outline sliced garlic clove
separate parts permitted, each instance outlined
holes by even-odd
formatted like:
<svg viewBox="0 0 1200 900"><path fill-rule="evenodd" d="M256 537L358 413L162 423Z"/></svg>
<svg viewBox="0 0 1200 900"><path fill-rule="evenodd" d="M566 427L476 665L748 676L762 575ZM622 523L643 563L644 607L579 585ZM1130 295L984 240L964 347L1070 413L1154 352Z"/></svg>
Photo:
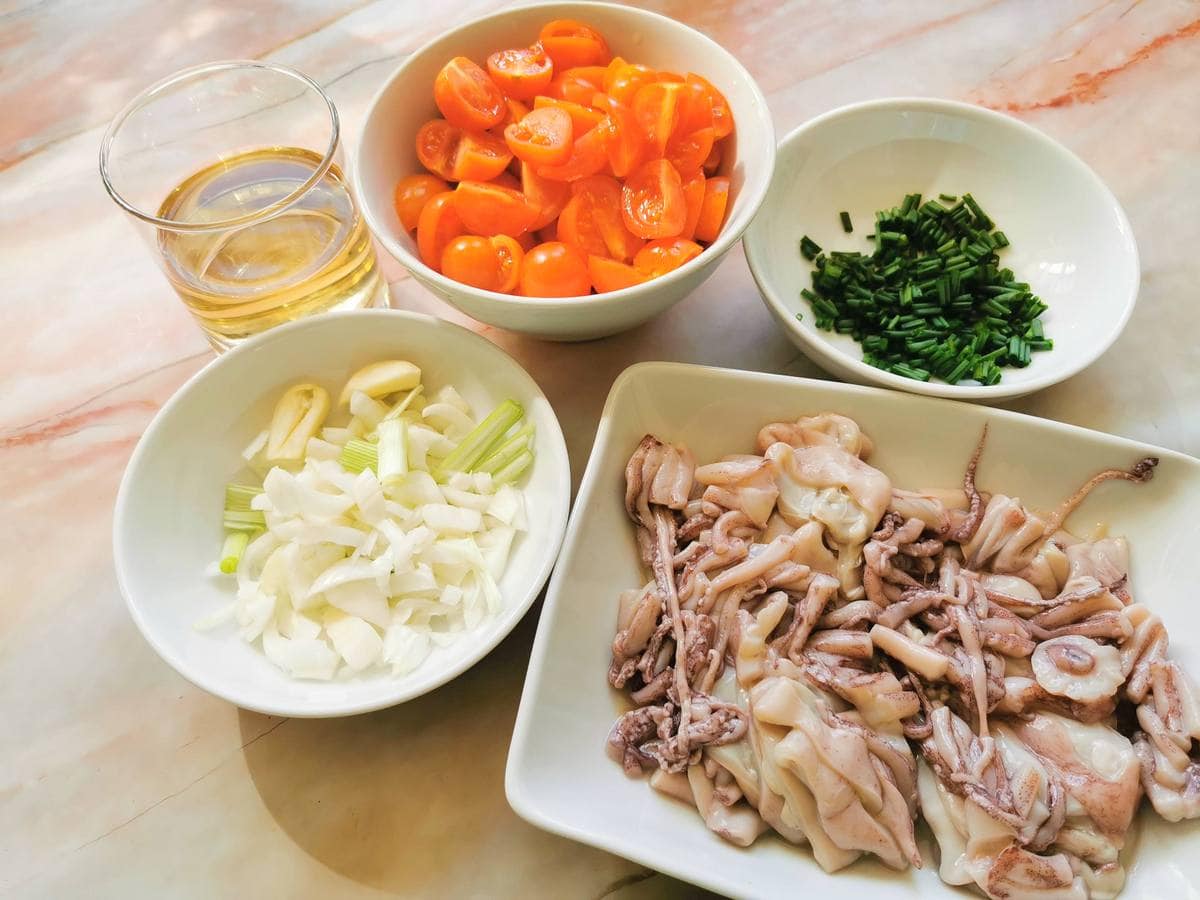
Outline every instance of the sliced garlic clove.
<svg viewBox="0 0 1200 900"><path fill-rule="evenodd" d="M330 396L324 388L313 384L300 384L290 387L277 402L272 418L267 441L267 456L271 461L302 460L308 439L315 436L323 424L330 408Z"/></svg>
<svg viewBox="0 0 1200 900"><path fill-rule="evenodd" d="M355 391L360 391L370 397L377 398L400 391L412 390L421 383L421 370L414 364L401 360L386 360L371 364L354 373L345 384L339 399L339 405L346 405Z"/></svg>
<svg viewBox="0 0 1200 900"><path fill-rule="evenodd" d="M1034 651L1030 661L1038 684L1050 694L1066 697L1079 702L1093 702L1113 695L1125 680L1118 650L1113 646L1100 644L1090 638L1079 635L1068 635L1041 642Z"/></svg>

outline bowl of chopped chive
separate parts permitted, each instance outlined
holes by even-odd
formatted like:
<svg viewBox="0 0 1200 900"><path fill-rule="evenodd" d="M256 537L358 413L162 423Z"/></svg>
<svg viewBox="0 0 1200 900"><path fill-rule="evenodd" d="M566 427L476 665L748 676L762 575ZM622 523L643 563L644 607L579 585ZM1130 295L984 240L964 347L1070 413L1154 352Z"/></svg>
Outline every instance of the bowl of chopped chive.
<svg viewBox="0 0 1200 900"><path fill-rule="evenodd" d="M975 106L944 100L899 98L853 104L816 117L789 134L778 147L775 176L767 198L743 239L748 263L766 305L790 339L818 366L845 380L958 399L992 402L1025 395L1073 376L1099 358L1120 335L1136 304L1140 275L1137 247L1127 217L1113 194L1084 162L1046 135L1014 118Z"/></svg>

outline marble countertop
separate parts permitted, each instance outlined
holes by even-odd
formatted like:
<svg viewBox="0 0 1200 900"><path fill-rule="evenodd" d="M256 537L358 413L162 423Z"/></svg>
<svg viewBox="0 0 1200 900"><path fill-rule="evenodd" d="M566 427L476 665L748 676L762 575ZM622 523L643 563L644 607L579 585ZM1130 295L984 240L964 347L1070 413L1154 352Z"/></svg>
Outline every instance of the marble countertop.
<svg viewBox="0 0 1200 900"><path fill-rule="evenodd" d="M55 0L12 0L0 6L0 460L0 518L9 537L0 542L0 897L413 896L671 897L696 891L620 859L540 832L516 818L503 799L503 767L536 618L536 608L496 652L451 685L395 709L339 721L285 720L244 712L197 690L161 662L133 628L117 589L111 558L111 514L119 479L132 448L156 409L212 355L133 230L102 190L95 161L104 124L138 89L177 68L217 58L258 57L296 65L328 87L353 142L374 89L403 56L439 31L501 5L497 0L455 0L437 8L411 0L254 0L236 5L207 0L81 4ZM705 31L739 56L760 82L781 135L815 114L851 101L898 94L964 99L1014 114L1060 140L1096 169L1126 207L1139 243L1144 274L1140 302L1124 335L1097 365L1065 383L1012 405L1016 409L1200 454L1200 354L1195 311L1200 235L1200 4L1194 1L995 0L814 2L658 0L647 5ZM482 331L520 360L543 386L562 420L576 477L582 473L601 406L614 376L636 360L667 359L810 376L819 374L774 328L736 249L700 291L652 323L618 337L582 345L547 344L475 325L436 300L389 260L394 305L433 313Z"/></svg>

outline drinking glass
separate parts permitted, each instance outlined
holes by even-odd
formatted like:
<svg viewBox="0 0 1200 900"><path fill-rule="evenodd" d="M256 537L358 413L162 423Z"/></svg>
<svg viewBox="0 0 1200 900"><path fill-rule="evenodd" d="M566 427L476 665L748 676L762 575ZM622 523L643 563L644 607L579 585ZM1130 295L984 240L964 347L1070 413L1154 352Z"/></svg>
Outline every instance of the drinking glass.
<svg viewBox="0 0 1200 900"><path fill-rule="evenodd" d="M166 276L218 352L276 324L323 311L387 305L387 294L370 236L341 167L338 114L331 100L311 78L287 66L255 61L225 61L185 69L149 87L116 116L103 137L99 169L107 192L130 216L154 250Z"/></svg>

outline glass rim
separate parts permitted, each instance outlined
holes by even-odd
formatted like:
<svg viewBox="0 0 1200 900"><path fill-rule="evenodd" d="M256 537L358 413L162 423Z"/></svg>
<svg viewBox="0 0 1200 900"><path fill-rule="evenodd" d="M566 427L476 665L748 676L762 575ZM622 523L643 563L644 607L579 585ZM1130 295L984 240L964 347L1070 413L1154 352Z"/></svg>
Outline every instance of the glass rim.
<svg viewBox="0 0 1200 900"><path fill-rule="evenodd" d="M142 90L117 113L109 124L101 141L99 160L100 173L106 192L123 209L135 218L165 230L188 233L224 230L270 219L286 210L312 190L325 176L333 164L340 137L340 123L337 111L331 99L316 81L297 69L281 64L256 60L235 59L205 63L179 70ZM238 69L261 69L284 75L300 82L314 92L326 104L331 130L329 144L312 175L285 197L259 210L229 219L200 223L189 223L161 217L143 210L126 199L113 183L110 170L110 153L117 133L132 115L167 89L196 76Z"/></svg>

